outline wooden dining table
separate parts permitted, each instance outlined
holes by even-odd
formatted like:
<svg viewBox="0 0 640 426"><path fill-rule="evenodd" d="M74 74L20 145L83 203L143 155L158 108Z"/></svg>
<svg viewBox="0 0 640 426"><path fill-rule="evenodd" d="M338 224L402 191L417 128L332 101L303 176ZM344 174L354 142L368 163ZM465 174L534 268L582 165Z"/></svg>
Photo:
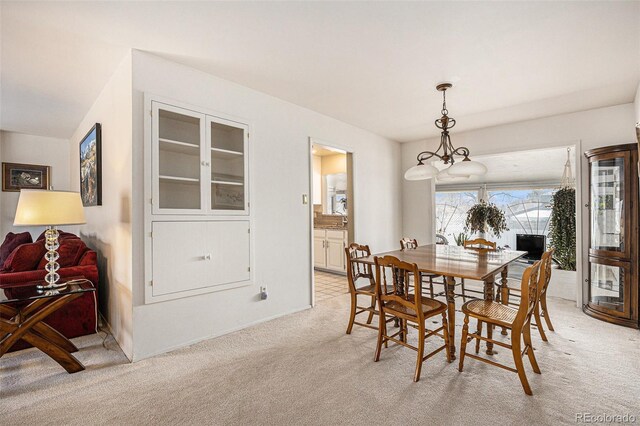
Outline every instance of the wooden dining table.
<svg viewBox="0 0 640 426"><path fill-rule="evenodd" d="M411 249L399 250L380 253L358 259L359 262L374 265L374 257L393 256L404 262L415 263L421 273L425 273L443 276L445 280L446 296L448 308L448 322L452 359L455 359L455 289L456 279L470 279L484 282L484 299L490 301L494 300L494 291L496 275L500 274L500 288L506 292L507 286L508 266L523 256L528 252L521 251L501 250L482 252L457 246L430 244ZM487 342L487 354L494 354L492 342ZM491 338L492 328L488 327L489 338Z"/></svg>

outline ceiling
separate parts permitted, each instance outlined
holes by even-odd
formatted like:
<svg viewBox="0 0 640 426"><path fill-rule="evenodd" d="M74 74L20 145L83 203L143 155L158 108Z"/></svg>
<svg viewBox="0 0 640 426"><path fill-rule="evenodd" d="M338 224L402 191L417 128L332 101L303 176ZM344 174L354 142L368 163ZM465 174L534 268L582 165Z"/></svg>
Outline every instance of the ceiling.
<svg viewBox="0 0 640 426"><path fill-rule="evenodd" d="M188 65L402 142L437 135L433 122L441 108L440 94L433 89L439 81L450 80L456 85L448 94L449 113L458 120L457 131L631 102L640 78L640 2L163 2L1 2L0 129L65 138L69 138L129 48L139 49Z"/></svg>
<svg viewBox="0 0 640 426"><path fill-rule="evenodd" d="M486 166L488 170L486 174L481 176L472 176L465 180L453 182L447 181L437 181L438 185L466 187L470 185L477 186L483 184L503 184L507 186L516 186L520 183L527 183L558 184L562 178L567 157L567 149L569 149L569 157L573 178L575 178L576 171L575 158L575 146L508 152L491 155L480 155L474 156L473 160L480 162ZM433 162L434 166L441 170L449 167L440 162Z"/></svg>

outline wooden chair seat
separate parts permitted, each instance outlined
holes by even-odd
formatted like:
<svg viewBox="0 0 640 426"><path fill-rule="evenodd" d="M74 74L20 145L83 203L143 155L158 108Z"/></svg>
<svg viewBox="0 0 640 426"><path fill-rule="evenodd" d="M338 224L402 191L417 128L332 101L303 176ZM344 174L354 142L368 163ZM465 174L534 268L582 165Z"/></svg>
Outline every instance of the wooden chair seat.
<svg viewBox="0 0 640 426"><path fill-rule="evenodd" d="M447 310L447 305L437 300L421 296L421 303L422 311L425 317L428 317L442 313ZM388 301L385 306L387 311L391 314L397 314L417 320L417 314L415 310L395 301ZM406 296L406 300L415 305L415 294L410 294Z"/></svg>
<svg viewBox="0 0 640 426"><path fill-rule="evenodd" d="M466 303L462 306L462 312L477 318L481 321L498 325L508 328L510 329L517 316L517 310L497 302L481 300L473 300Z"/></svg>
<svg viewBox="0 0 640 426"><path fill-rule="evenodd" d="M375 296L375 284L373 285L368 285L360 287L355 288L355 292L358 293L370 295Z"/></svg>

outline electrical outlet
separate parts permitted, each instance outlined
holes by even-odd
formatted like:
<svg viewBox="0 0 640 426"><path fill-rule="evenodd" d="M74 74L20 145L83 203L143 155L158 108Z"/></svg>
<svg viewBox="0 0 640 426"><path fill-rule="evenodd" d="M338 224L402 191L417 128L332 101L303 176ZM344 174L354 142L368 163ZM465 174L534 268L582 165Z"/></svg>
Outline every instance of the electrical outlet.
<svg viewBox="0 0 640 426"><path fill-rule="evenodd" d="M268 297L267 288L266 286L262 286L261 288L260 286L260 299L262 300L266 300Z"/></svg>

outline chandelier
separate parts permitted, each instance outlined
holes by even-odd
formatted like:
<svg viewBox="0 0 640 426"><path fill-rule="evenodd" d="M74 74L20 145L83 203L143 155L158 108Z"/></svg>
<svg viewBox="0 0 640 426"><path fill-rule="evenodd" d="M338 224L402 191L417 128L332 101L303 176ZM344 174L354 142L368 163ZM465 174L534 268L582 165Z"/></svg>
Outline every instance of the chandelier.
<svg viewBox="0 0 640 426"><path fill-rule="evenodd" d="M435 152L427 151L423 151L417 155L418 164L407 170L404 176L406 180L421 180L430 179L436 176L440 180L463 180L468 178L473 175L481 176L487 172L487 168L483 164L476 161L472 161L469 157L470 153L468 148L464 147L460 147L456 148L452 145L449 134L449 130L455 126L456 120L448 116L448 111L446 107L446 90L451 88L453 84L447 83L441 83L436 86L437 90L443 93L442 117L435 121L435 126L442 130L440 144ZM440 171L433 165L423 163L434 157L439 159L446 165L450 167ZM456 162L455 156L463 157L461 161Z"/></svg>

